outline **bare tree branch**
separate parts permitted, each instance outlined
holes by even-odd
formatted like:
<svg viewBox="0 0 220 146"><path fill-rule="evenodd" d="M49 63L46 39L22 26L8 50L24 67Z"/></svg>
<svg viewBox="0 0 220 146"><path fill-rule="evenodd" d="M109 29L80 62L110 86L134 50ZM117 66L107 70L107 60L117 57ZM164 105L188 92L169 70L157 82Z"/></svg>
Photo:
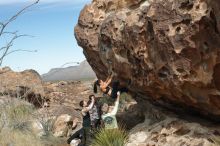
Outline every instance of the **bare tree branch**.
<svg viewBox="0 0 220 146"><path fill-rule="evenodd" d="M0 25L2 26L0 31L0 35L1 37L6 27L12 22L18 18L18 16L25 12L26 10L35 5L38 3L39 3L40 0L36 0L35 2L29 5L28 5L19 11L14 15L7 21L5 23L1 22Z"/></svg>
<svg viewBox="0 0 220 146"><path fill-rule="evenodd" d="M8 46L9 45L2 47L0 50L1 51L7 48ZM12 46L11 44L10 48Z"/></svg>
<svg viewBox="0 0 220 146"><path fill-rule="evenodd" d="M29 50L17 49L18 50L14 50L12 51L7 53L6 56L7 56L13 53L18 52L28 52L33 53L38 51L36 50Z"/></svg>
<svg viewBox="0 0 220 146"><path fill-rule="evenodd" d="M2 22L0 22L0 26L3 27L4 25L4 23Z"/></svg>
<svg viewBox="0 0 220 146"><path fill-rule="evenodd" d="M22 9L19 11L5 22L0 22L0 37L4 35L4 36L7 35L7 37L11 37L9 42L4 46L0 48L0 52L2 52L2 54L0 58L0 67L2 64L3 60L6 56L15 52L21 51L30 52L36 52L36 50L34 51L25 50L19 49L10 51L10 50L13 45L14 41L21 37L26 37L26 36L30 37L34 37L32 36L23 34L21 35L17 35L18 31L13 32L5 31L8 25L14 21L27 10L31 7L37 4L41 0L36 0L36 1L31 4L30 4L26 6Z"/></svg>
<svg viewBox="0 0 220 146"><path fill-rule="evenodd" d="M10 49L12 47L15 40L21 37L25 37L30 35L23 35L25 34L21 35L17 35L15 32L14 35L11 39L9 43L4 47L1 48L1 51L4 51L1 57L0 58L0 67L2 65L3 61L3 59L7 56Z"/></svg>
<svg viewBox="0 0 220 146"><path fill-rule="evenodd" d="M2 35L8 34L9 35L14 35L18 33L18 31L13 31L15 32L2 32Z"/></svg>

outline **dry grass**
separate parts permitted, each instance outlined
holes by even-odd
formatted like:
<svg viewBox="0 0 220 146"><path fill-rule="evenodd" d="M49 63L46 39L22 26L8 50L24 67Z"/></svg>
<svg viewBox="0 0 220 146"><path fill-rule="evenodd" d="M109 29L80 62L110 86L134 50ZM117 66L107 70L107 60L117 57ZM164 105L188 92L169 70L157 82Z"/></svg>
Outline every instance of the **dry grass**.
<svg viewBox="0 0 220 146"><path fill-rule="evenodd" d="M38 137L32 133L31 128L31 120L33 119L32 114L34 110L33 106L23 101L18 100L14 100L10 101L0 105L1 114L0 115L0 123L1 127L0 140L0 145L3 146L11 145L16 146L31 146L29 145L36 146L42 146Z"/></svg>
<svg viewBox="0 0 220 146"><path fill-rule="evenodd" d="M42 137L37 136L37 134L33 132L35 130L33 130L31 125L33 120L36 115L34 114L35 110L35 108L30 104L24 101L16 99L7 102L3 104L0 104L0 146L45 146L47 145L54 146L60 143L62 141L52 136L52 134L48 134Z"/></svg>
<svg viewBox="0 0 220 146"><path fill-rule="evenodd" d="M9 128L15 130L19 130L26 131L26 130L28 131L30 127L29 128L32 118L33 120L32 114L34 110L33 106L23 101L13 99L13 100L0 105L0 111L1 109L0 118L0 124L3 129L5 128Z"/></svg>
<svg viewBox="0 0 220 146"><path fill-rule="evenodd" d="M43 144L42 144L40 139L36 136L34 135L30 132L24 132L23 130L23 132L19 130L14 130L7 129L3 130L0 134L0 145L3 146L13 145L14 146L43 146Z"/></svg>

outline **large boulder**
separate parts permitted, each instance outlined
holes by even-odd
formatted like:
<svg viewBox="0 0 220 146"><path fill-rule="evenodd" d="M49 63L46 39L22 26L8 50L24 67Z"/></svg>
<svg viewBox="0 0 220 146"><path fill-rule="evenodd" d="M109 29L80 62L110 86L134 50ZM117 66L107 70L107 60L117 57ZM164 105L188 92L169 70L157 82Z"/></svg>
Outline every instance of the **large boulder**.
<svg viewBox="0 0 220 146"><path fill-rule="evenodd" d="M73 125L73 117L67 114L63 114L63 115L58 116L53 126L53 135L56 137L67 137L68 135L69 126L67 125ZM72 126L71 127L72 129Z"/></svg>
<svg viewBox="0 0 220 146"><path fill-rule="evenodd" d="M10 69L10 68L7 67L5 68L0 69L0 96L8 95L8 96L25 99L26 100L33 104L37 107L39 107L43 105L44 89L42 85L41 77L40 76L36 71L32 70L28 70L21 72L15 72Z"/></svg>
<svg viewBox="0 0 220 146"><path fill-rule="evenodd" d="M82 47L87 60L99 78L105 79L111 69L117 74L117 78L126 84L129 89L133 92L144 96L138 96L171 108L182 107L192 109L204 115L209 115L220 117L220 35L220 0L139 0L135 1L129 0L93 0L93 2L85 7L81 12L79 19L78 24L75 28L75 35L79 45Z"/></svg>

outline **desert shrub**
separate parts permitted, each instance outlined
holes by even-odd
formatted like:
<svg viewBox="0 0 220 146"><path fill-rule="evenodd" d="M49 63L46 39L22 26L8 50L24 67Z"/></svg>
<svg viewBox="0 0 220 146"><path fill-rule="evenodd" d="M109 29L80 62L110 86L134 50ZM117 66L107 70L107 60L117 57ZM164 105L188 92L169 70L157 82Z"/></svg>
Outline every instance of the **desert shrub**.
<svg viewBox="0 0 220 146"><path fill-rule="evenodd" d="M66 143L66 139L64 138L57 138L55 137L51 134L47 135L46 135L40 138L41 144L41 146L59 146L65 143Z"/></svg>
<svg viewBox="0 0 220 146"><path fill-rule="evenodd" d="M126 93L122 93L120 97L120 102L124 103L125 102L130 102L134 101L134 100L131 95L130 95Z"/></svg>
<svg viewBox="0 0 220 146"><path fill-rule="evenodd" d="M103 97L99 99L99 104L102 105L105 103L109 105L115 104L114 103L114 99L113 99L107 95L104 95Z"/></svg>
<svg viewBox="0 0 220 146"><path fill-rule="evenodd" d="M4 125L4 127L10 128L14 130L16 129L21 130L29 130L30 128L30 124L33 117L32 118L32 114L34 110L33 106L32 106L29 104L19 100L12 100L14 101L10 102L0 105L1 114L0 117L0 125Z"/></svg>
<svg viewBox="0 0 220 146"><path fill-rule="evenodd" d="M122 93L124 94L121 94L120 99L119 111L121 111L122 112L127 110L127 107L129 104L130 103L133 101L135 101L132 97L132 96L126 93Z"/></svg>
<svg viewBox="0 0 220 146"><path fill-rule="evenodd" d="M32 135L31 126L32 114L34 110L33 106L23 101L15 99L11 99L13 100L0 104L0 111L1 109L0 120L0 145L5 146L9 145L18 146L30 146L28 145L36 146L40 146L40 142L38 137L33 134Z"/></svg>
<svg viewBox="0 0 220 146"><path fill-rule="evenodd" d="M1 103L0 106L0 146L9 146L7 145L16 146L39 146L54 145L58 144L62 141L61 140L54 137L53 138L52 132L52 128L51 128L53 124L52 120L47 120L43 119L44 123L41 122L43 121L38 121L41 123L46 134L42 137L37 136L37 133L34 132L32 128L32 122L35 120L40 120L35 118L37 117L41 117L34 114L36 111L33 105L30 104L24 101L16 99L12 99L11 101L5 103Z"/></svg>
<svg viewBox="0 0 220 146"><path fill-rule="evenodd" d="M45 133L45 137L50 137L52 134L53 126L55 122L55 120L53 119L42 119L44 120L40 120L40 122L42 125L43 129Z"/></svg>
<svg viewBox="0 0 220 146"><path fill-rule="evenodd" d="M131 95L130 95L126 93L122 93L120 97L120 103L130 102L134 101L134 100ZM100 97L99 103L101 104L106 103L111 105L114 104L115 99L113 99L107 95L104 95L101 99Z"/></svg>
<svg viewBox="0 0 220 146"><path fill-rule="evenodd" d="M135 101L132 97L132 96L126 93L122 93L120 97L119 111L122 111L126 110L126 106L129 105L127 104L133 101ZM109 105L114 105L115 99L113 99L107 95L105 95L105 96L99 99L99 105L103 105L105 103Z"/></svg>
<svg viewBox="0 0 220 146"><path fill-rule="evenodd" d="M126 131L122 128L118 128L120 129L102 129L96 134L94 139L92 143L92 146L124 146L128 139L128 135Z"/></svg>
<svg viewBox="0 0 220 146"><path fill-rule="evenodd" d="M17 130L5 129L0 133L0 145L3 146L13 145L14 146L43 146L40 140L40 138L34 135L30 132Z"/></svg>

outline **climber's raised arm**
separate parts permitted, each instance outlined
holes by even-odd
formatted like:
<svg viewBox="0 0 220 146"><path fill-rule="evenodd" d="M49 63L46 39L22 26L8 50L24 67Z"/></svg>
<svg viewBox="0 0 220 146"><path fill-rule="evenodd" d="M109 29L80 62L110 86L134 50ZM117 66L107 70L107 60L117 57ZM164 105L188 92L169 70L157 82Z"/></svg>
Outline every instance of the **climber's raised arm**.
<svg viewBox="0 0 220 146"><path fill-rule="evenodd" d="M84 115L91 110L94 105L95 102L94 95L89 96L92 98L90 99L91 101L89 105L88 105L86 101L82 100L82 102L81 100L79 105L83 108L82 111L83 115Z"/></svg>
<svg viewBox="0 0 220 146"><path fill-rule="evenodd" d="M112 81L113 77L114 76L109 76L105 82L106 87L110 85Z"/></svg>
<svg viewBox="0 0 220 146"><path fill-rule="evenodd" d="M90 111L94 105L95 101L94 96L91 96L91 100L90 98L91 102L88 107L85 108L89 111Z"/></svg>
<svg viewBox="0 0 220 146"><path fill-rule="evenodd" d="M118 110L120 97L120 92L118 92L117 95L117 99L116 99L114 107L110 114L112 115L116 115Z"/></svg>

